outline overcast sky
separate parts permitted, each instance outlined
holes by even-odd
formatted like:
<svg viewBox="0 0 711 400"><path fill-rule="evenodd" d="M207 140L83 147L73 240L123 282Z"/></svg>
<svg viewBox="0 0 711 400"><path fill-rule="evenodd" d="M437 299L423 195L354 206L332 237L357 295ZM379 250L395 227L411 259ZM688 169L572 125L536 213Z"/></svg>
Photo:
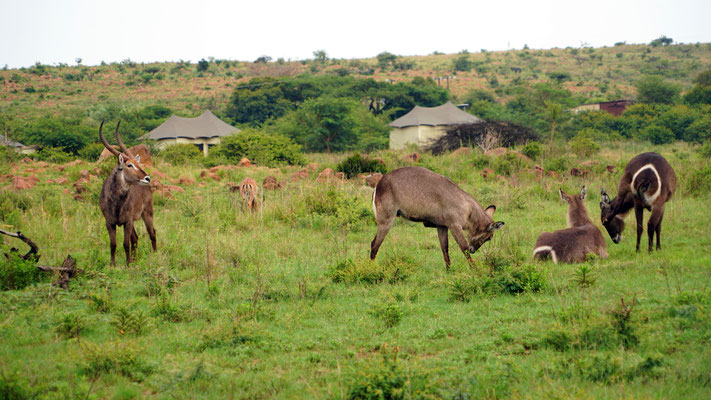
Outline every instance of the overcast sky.
<svg viewBox="0 0 711 400"><path fill-rule="evenodd" d="M399 55L426 55L434 52L455 53L465 49L469 51L519 49L527 44L531 49L578 47L585 43L595 47L610 46L617 42L646 43L663 35L682 43L711 42L711 0L634 0L560 1L556 0L418 1L256 0L244 1L124 0L118 1L90 0L0 0L0 65L15 68L41 63L53 65L61 62L74 66L78 57L85 66L128 59L141 62L189 60L194 63L203 58L253 61L262 55L293 60L313 58L313 51L325 50L330 58L368 58L385 51Z"/></svg>

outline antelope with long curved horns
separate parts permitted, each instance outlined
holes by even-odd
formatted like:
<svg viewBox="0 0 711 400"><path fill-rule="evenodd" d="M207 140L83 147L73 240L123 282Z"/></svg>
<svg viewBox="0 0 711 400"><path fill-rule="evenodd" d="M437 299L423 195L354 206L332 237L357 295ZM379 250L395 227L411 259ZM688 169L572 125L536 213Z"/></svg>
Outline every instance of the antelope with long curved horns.
<svg viewBox="0 0 711 400"><path fill-rule="evenodd" d="M123 244L126 255L126 265L131 264L136 252L138 237L133 223L142 217L151 240L153 250L156 251L156 235L153 223L153 198L150 186L150 176L140 167L140 156L134 156L131 152L123 143L119 134L119 122L116 128L115 136L118 144L123 153L118 151L108 143L102 132L103 124L102 120L99 131L100 138L105 147L117 158L117 164L104 183L102 189L99 202L100 208L104 216L107 229L109 234L111 250L111 264L115 266L116 238L116 226L124 226L124 239Z"/></svg>

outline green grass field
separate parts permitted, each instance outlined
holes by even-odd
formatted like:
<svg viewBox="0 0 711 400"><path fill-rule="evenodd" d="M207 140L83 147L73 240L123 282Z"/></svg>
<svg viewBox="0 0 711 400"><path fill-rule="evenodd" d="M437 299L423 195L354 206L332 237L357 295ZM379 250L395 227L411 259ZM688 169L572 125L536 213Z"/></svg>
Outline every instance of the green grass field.
<svg viewBox="0 0 711 400"><path fill-rule="evenodd" d="M23 289L0 291L0 398L247 398L448 398L711 398L711 231L709 162L684 143L655 148L641 143L607 143L596 157L589 178L537 176L527 171L534 163L508 163L474 154L466 156L425 156L419 164L449 177L484 205L497 204L496 218L507 224L473 256L477 264L472 269L450 239L451 270L446 272L435 230L399 219L383 243L375 263L367 260L375 229L371 206L372 189L355 180L339 183L316 183L314 171L307 180L289 181L285 190L267 192L260 213L250 215L240 210L241 201L224 186L252 175L259 183L268 175L287 180L296 169L238 168L220 171L221 182L202 180L199 166L175 166L156 160L156 168L174 178L188 176L206 185L184 186L185 193L173 192L174 199L155 194L158 252L151 252L144 226L140 222L138 262L126 268L120 234L116 267L110 267L108 237L97 201L103 178L93 177L83 201L75 201L72 186L45 182L65 175L74 182L81 172L97 166L83 163L60 171L53 164L42 170L35 164L0 164L1 174L38 174L41 183L30 191L0 191L3 230L20 230L39 245L42 265L57 265L71 253L85 273L72 280L67 291L51 286L52 276ZM652 150L662 152L677 172L680 187L667 205L662 230L662 251L634 253L634 215L628 215L624 241L615 246L604 231L610 258L573 265L531 262L530 254L538 233L564 228L566 207L557 196L558 187L575 194L586 183L590 217L599 225L600 186L614 192L625 163L637 153ZM309 155L321 168L330 167L348 155ZM379 152L390 170L403 165L401 152ZM568 148L558 147L555 159L567 161L568 169L585 161L567 155ZM480 173L488 165L506 178L485 180ZM6 237L2 250L25 245ZM607 164L617 166L615 173L604 172Z"/></svg>

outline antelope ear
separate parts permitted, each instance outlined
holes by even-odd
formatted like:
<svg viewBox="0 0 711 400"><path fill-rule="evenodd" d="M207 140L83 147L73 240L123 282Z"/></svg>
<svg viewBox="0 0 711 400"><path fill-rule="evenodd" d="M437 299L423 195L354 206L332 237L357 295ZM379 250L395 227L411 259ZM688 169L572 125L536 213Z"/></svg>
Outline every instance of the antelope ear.
<svg viewBox="0 0 711 400"><path fill-rule="evenodd" d="M494 205L489 205L485 210L485 212L489 217L493 217L494 213L496 209L496 206Z"/></svg>
<svg viewBox="0 0 711 400"><path fill-rule="evenodd" d="M559 195L562 201L567 201L567 194L564 194L566 193L562 191L562 188L559 188Z"/></svg>
<svg viewBox="0 0 711 400"><path fill-rule="evenodd" d="M488 231L494 231L500 229L502 226L503 228L504 222L502 221L498 221L490 224L487 228Z"/></svg>
<svg viewBox="0 0 711 400"><path fill-rule="evenodd" d="M581 199L584 200L586 196L587 193L586 186L584 185L581 190L580 195L581 193Z"/></svg>
<svg viewBox="0 0 711 400"><path fill-rule="evenodd" d="M139 164L140 162L140 154L136 154L135 159Z"/></svg>
<svg viewBox="0 0 711 400"><path fill-rule="evenodd" d="M125 160L123 154L120 154L118 155L119 169L123 169L125 164Z"/></svg>

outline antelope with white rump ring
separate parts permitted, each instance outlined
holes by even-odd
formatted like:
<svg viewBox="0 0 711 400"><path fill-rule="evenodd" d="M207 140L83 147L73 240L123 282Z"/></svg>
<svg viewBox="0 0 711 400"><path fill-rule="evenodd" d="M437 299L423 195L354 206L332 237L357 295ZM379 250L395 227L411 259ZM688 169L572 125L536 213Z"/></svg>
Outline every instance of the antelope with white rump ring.
<svg viewBox="0 0 711 400"><path fill-rule="evenodd" d="M653 251L653 239L656 231L656 249L661 250L660 237L661 225L664 213L665 203L672 198L676 188L676 175L673 169L661 155L651 152L639 154L630 160L624 170L618 189L618 196L611 201L605 190L601 190L602 200L600 204L601 212L601 221L607 230L614 243L619 243L625 226L624 217L634 206L637 226L637 235L636 250L638 253L643 229L643 212L645 208L651 212L647 227L649 242L649 252Z"/></svg>
<svg viewBox="0 0 711 400"><path fill-rule="evenodd" d="M533 258L545 259L550 258L555 263L561 262L572 263L585 261L587 254L592 253L602 258L608 258L605 241L600 231L593 223L588 214L584 201L586 194L586 188L584 185L579 195L568 195L559 188L559 194L562 200L568 202L567 220L568 228L550 233L545 231L537 239L533 252Z"/></svg>
<svg viewBox="0 0 711 400"><path fill-rule="evenodd" d="M477 251L483 244L491 239L495 231L505 224L501 221L495 222L492 218L496 207L492 205L484 209L468 194L447 178L421 167L404 167L385 174L377 185L373 194L373 205L377 227L377 232L371 244L370 259L374 260L382 242L392 226L397 216L416 222L422 222L425 227L437 228L438 235L446 267L451 266L448 250L448 231L452 232L453 237L469 262L472 263L470 255Z"/></svg>

